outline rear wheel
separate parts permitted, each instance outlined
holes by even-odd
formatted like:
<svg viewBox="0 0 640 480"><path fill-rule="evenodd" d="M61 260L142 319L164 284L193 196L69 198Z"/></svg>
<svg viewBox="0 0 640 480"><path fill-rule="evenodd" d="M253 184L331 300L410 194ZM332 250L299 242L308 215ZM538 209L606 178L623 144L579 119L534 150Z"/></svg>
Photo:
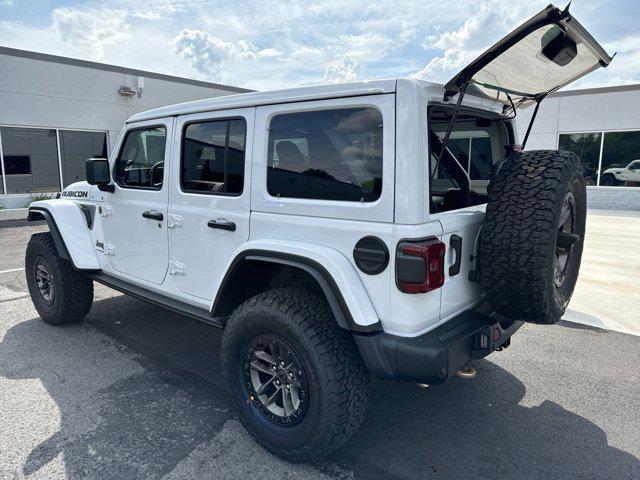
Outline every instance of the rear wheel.
<svg viewBox="0 0 640 480"><path fill-rule="evenodd" d="M242 304L232 315L223 334L221 361L226 381L242 423L258 442L272 452L291 461L315 461L334 451L357 430L366 412L369 390L369 378L351 334L338 327L324 299L312 292L293 288L283 288L259 294Z"/></svg>
<svg viewBox="0 0 640 480"><path fill-rule="evenodd" d="M489 300L497 311L513 319L545 324L556 323L563 315L577 281L582 253L586 214L586 187L579 160L573 153L553 151L529 151L510 156L501 166L490 186L489 197L480 243L480 277Z"/></svg>
<svg viewBox="0 0 640 480"><path fill-rule="evenodd" d="M28 243L25 260L25 274L30 295L37 312L44 321L53 325L60 325L80 321L87 315L91 308L93 300L93 282L81 272L74 270L70 262L59 256L51 234L47 232L33 235Z"/></svg>

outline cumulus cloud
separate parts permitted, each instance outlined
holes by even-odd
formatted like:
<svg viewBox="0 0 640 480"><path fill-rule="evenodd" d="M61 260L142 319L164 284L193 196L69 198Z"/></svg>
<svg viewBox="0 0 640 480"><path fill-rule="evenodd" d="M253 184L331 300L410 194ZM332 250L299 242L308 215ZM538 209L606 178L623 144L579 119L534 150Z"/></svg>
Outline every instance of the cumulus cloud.
<svg viewBox="0 0 640 480"><path fill-rule="evenodd" d="M281 2L248 1L241 4L219 0L149 0L142 2L127 0L88 0L84 7L67 1L64 8L38 9L26 20L0 20L0 44L15 47L123 65L141 69L233 84L259 90L317 83L412 75L436 81L446 81L464 65L521 22L543 8L549 0L531 0L527 2L506 2L495 0L447 2L443 0L403 0L392 4L362 0L288 0ZM597 37L621 43L607 49L621 52L612 66L587 77L589 84L627 83L637 80L640 70L637 32L630 23L614 23L620 18L635 18L638 2L619 0L615 8L606 9L583 2L575 3L574 12L589 28L594 27ZM13 1L12 12L23 4ZM9 0L0 0L1 6Z"/></svg>
<svg viewBox="0 0 640 480"><path fill-rule="evenodd" d="M171 40L171 44L178 55L187 60L197 69L217 77L224 62L229 61L238 61L255 60L258 56L259 51L251 42L243 40L232 42L223 40L202 30L185 28Z"/></svg>
<svg viewBox="0 0 640 480"><path fill-rule="evenodd" d="M105 58L105 51L107 47L127 35L130 26L126 22L128 14L126 10L102 9L87 9L57 8L51 13L52 22L50 30L60 36L63 41L70 43L76 48L86 51L94 58L101 59Z"/></svg>
<svg viewBox="0 0 640 480"><path fill-rule="evenodd" d="M496 1L491 1L482 5L458 28L445 31L438 35L429 35L423 40L422 47L428 52L437 52L422 69L412 75L419 78L444 81L478 56L491 45L531 15L531 4L524 10L521 5L506 4Z"/></svg>
<svg viewBox="0 0 640 480"><path fill-rule="evenodd" d="M357 71L358 67L358 63L353 56L348 55L343 58L341 62L327 66L325 69L323 77L324 82L329 83L336 83L357 81L358 77Z"/></svg>
<svg viewBox="0 0 640 480"><path fill-rule="evenodd" d="M604 48L611 54L618 52L614 59L608 67L604 69L600 69L569 86L568 88L587 88L601 86L626 85L640 83L640 36L636 35L631 35L609 42L603 44Z"/></svg>

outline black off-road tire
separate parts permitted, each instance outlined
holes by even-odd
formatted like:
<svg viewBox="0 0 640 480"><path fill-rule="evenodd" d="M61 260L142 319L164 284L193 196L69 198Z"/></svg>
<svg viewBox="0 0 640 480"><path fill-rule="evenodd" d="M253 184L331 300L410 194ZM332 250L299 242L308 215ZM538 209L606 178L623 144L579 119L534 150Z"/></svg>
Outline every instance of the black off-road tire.
<svg viewBox="0 0 640 480"><path fill-rule="evenodd" d="M28 243L25 260L25 271L28 288L33 303L40 317L47 323L53 325L61 325L77 322L83 319L91 309L93 300L93 281L79 271L74 270L72 264L59 256L51 234L47 232L33 235ZM39 266L45 265L51 277L53 292L49 299L45 298L38 284L37 273Z"/></svg>
<svg viewBox="0 0 640 480"><path fill-rule="evenodd" d="M222 370L235 407L244 426L260 444L273 453L293 462L314 462L336 450L357 430L366 413L369 394L369 377L351 334L338 326L324 298L310 291L294 288L283 288L262 293L248 300L235 310L228 322L223 335L221 353ZM274 335L286 342L297 355L306 374L308 389L306 413L295 425L276 424L261 411L260 400L254 397L242 371L250 365L246 347L256 338L265 335Z"/></svg>
<svg viewBox="0 0 640 480"><path fill-rule="evenodd" d="M583 246L586 214L586 187L579 159L573 153L562 151L528 151L510 155L502 164L490 185L485 221L482 227L479 256L481 281L491 304L500 313L512 319L542 324L553 324L560 320L572 295L578 276ZM558 250L558 231L568 229L564 223L561 229L559 223L567 211L565 202L573 202L571 231L579 238L570 249L563 270L564 276L557 277L556 254L566 250Z"/></svg>

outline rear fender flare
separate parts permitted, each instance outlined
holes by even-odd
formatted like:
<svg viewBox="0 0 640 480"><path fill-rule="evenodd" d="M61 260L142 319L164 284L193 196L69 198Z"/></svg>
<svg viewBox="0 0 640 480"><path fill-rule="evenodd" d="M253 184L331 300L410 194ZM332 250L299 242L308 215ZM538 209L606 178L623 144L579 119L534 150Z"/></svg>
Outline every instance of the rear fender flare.
<svg viewBox="0 0 640 480"><path fill-rule="evenodd" d="M269 262L298 268L309 274L319 285L323 292L339 326L352 331L362 333L370 333L382 330L380 320L366 291L355 270L344 255L334 249L318 245L309 245L302 242L282 242L256 241L246 243L234 254L218 287L216 296L211 305L211 314L215 316L217 306L225 291L236 267L243 261L252 261Z"/></svg>

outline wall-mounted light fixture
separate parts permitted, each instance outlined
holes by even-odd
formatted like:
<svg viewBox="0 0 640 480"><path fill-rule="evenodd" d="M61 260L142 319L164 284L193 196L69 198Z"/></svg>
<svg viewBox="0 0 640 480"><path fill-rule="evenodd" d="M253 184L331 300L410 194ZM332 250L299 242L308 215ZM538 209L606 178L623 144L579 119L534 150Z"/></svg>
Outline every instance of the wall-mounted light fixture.
<svg viewBox="0 0 640 480"><path fill-rule="evenodd" d="M144 89L144 77L139 76L137 79L137 90L132 89L131 87L125 86L121 86L118 90L119 95L125 98L129 98L137 95L138 98L142 98L142 96Z"/></svg>
<svg viewBox="0 0 640 480"><path fill-rule="evenodd" d="M118 94L126 98L136 95L136 91L135 91L129 87L125 86L121 86L118 90Z"/></svg>

